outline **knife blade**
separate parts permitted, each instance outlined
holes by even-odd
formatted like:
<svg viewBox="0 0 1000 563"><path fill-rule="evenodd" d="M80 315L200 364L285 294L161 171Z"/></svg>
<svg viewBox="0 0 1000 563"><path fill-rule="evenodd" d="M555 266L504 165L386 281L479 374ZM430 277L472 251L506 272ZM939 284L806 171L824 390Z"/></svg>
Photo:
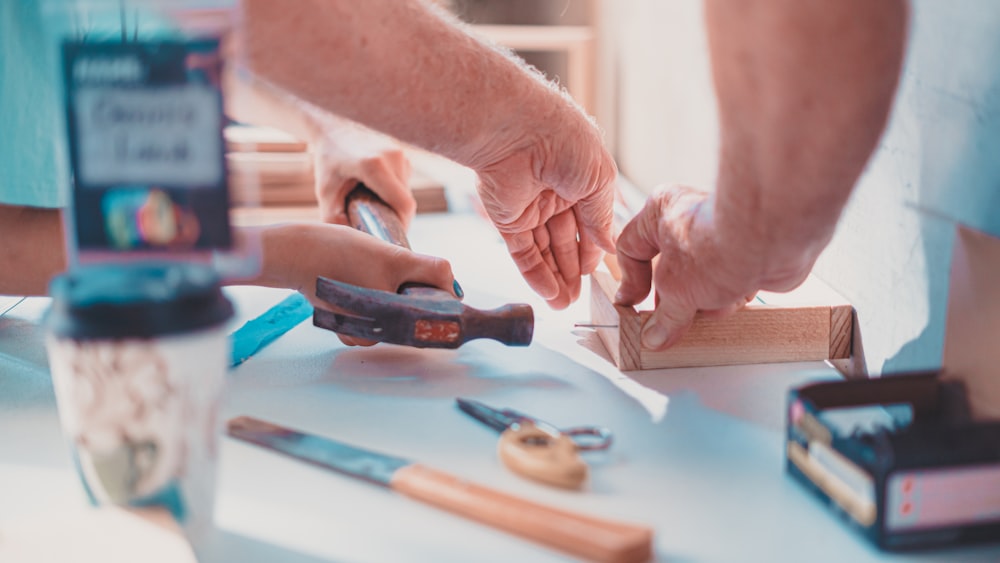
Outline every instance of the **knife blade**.
<svg viewBox="0 0 1000 563"><path fill-rule="evenodd" d="M601 562L626 563L646 561L652 557L652 530L648 527L598 518L548 506L494 490L409 460L368 450L324 437L299 431L247 416L230 419L226 430L230 436L342 474L386 487L420 501L583 558Z"/></svg>

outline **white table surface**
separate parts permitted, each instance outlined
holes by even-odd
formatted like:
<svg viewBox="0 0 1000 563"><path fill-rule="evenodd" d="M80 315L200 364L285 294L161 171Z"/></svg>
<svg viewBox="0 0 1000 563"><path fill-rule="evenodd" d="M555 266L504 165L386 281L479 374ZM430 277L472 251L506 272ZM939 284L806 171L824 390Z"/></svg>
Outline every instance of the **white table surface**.
<svg viewBox="0 0 1000 563"><path fill-rule="evenodd" d="M563 312L550 311L522 282L493 229L473 213L419 216L410 234L414 249L450 258L471 306L486 308L513 301L528 301L536 309L535 341L527 348L508 348L492 341L474 341L457 350L419 350L386 345L348 349L331 334L304 322L231 372L225 415L248 414L414 460L507 492L563 508L653 526L657 561L1000 561L1000 546L900 555L880 553L784 472L782 415L787 388L813 379L839 377L821 362L665 370L621 373L608 360L595 336L572 325L588 319L587 287L581 300ZM422 504L385 489L316 468L228 438L222 444L216 517L222 545L213 561L309 563L323 561L566 561L562 554ZM36 297L20 304L0 320L0 525L85 503L60 431L39 322L48 300ZM496 458L496 434L456 410L455 397L467 397L532 413L557 425L602 424L614 429L616 442L609 453L591 457L591 479L585 492L563 491L526 481L507 471ZM287 291L239 286L228 290L238 308L233 329L278 302Z"/></svg>

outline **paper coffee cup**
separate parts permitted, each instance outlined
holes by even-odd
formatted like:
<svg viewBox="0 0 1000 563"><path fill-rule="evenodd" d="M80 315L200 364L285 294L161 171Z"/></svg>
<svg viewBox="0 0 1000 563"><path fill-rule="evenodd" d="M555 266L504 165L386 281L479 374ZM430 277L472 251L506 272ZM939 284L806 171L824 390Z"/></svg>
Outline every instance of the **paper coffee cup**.
<svg viewBox="0 0 1000 563"><path fill-rule="evenodd" d="M89 266L56 279L51 286L53 302L46 319L48 354L60 417L78 471L91 503L141 507L160 506L168 509L191 540L202 539L211 528L215 494L215 474L220 429L218 415L231 350L224 324L232 315L232 305L223 294L214 273L207 266L167 264Z"/></svg>

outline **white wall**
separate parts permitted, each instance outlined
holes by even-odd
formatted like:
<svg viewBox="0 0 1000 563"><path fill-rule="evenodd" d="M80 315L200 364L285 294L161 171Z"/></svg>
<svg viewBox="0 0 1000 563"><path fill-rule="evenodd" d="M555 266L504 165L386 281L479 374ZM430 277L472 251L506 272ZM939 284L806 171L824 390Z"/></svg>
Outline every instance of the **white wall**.
<svg viewBox="0 0 1000 563"><path fill-rule="evenodd" d="M599 36L598 120L606 130L609 142L616 147L616 159L631 181L648 189L660 183L673 182L704 186L714 184L718 138L714 93L712 87L701 5L697 0L658 1L640 0L603 0L595 18Z"/></svg>
<svg viewBox="0 0 1000 563"><path fill-rule="evenodd" d="M955 218L1000 235L1000 3L992 0L915 0L908 57L892 118L881 143L849 203L834 240L819 261L815 273L839 290L856 308L864 362L871 373L939 366L941 360L948 271ZM700 1L605 0L600 7L601 46L598 116L607 129L623 173L647 190L660 183L678 181L711 188L715 176L717 127Z"/></svg>

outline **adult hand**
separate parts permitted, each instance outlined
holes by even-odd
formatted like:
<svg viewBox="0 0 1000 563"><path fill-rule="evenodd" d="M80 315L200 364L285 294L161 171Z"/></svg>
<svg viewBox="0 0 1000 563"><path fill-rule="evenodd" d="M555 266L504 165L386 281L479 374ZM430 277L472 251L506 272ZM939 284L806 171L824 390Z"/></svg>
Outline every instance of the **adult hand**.
<svg viewBox="0 0 1000 563"><path fill-rule="evenodd" d="M603 146L597 130L581 113L572 110L572 118L546 128L544 123L524 139L502 147L499 158L486 159L486 164L473 166L479 175L478 188L484 207L505 240L511 256L527 282L554 309L565 308L580 295L581 276L592 272L602 257L602 251L615 252L612 235L613 203L617 170L615 163Z"/></svg>
<svg viewBox="0 0 1000 563"><path fill-rule="evenodd" d="M334 305L318 299L315 294L317 276L321 276L358 286L394 292L405 282L421 283L444 289L455 295L454 278L450 263L444 259L419 254L346 226L317 223L298 223L262 227L261 232L263 261L259 278L249 282L274 287L290 288L299 291L316 307L341 312ZM341 341L348 345L371 345L375 342L338 334Z"/></svg>
<svg viewBox="0 0 1000 563"><path fill-rule="evenodd" d="M404 226L408 228L416 212L416 203L409 186L411 164L402 148L393 140L380 134L362 129L354 124L343 123L325 131L312 142L316 183L316 195L322 220L331 223L349 225L344 200L358 182L362 182L397 212Z"/></svg>
<svg viewBox="0 0 1000 563"><path fill-rule="evenodd" d="M486 210L504 237L515 262L530 286L555 308L563 308L579 295L582 274L590 273L599 261L602 249L614 253L611 229L615 166L592 122L563 92L507 50L478 37L456 19L424 1L370 0L363 2L294 2L279 6L273 2L245 0L242 4L241 30L244 61L252 73L310 103L471 168L479 174L480 191ZM343 54L337 64L315 71L331 54ZM371 88L352 87L360 75Z"/></svg>
<svg viewBox="0 0 1000 563"><path fill-rule="evenodd" d="M622 271L622 280L614 301L621 305L634 305L645 299L652 284L655 288L657 299L655 310L642 329L642 346L652 350L664 349L678 342L693 322L696 313L721 317L736 311L753 298L759 286L753 256L746 256L744 241L730 241L721 236L713 219L713 199L709 194L684 186L671 186L652 195L643 208L624 228L617 242L617 259Z"/></svg>

